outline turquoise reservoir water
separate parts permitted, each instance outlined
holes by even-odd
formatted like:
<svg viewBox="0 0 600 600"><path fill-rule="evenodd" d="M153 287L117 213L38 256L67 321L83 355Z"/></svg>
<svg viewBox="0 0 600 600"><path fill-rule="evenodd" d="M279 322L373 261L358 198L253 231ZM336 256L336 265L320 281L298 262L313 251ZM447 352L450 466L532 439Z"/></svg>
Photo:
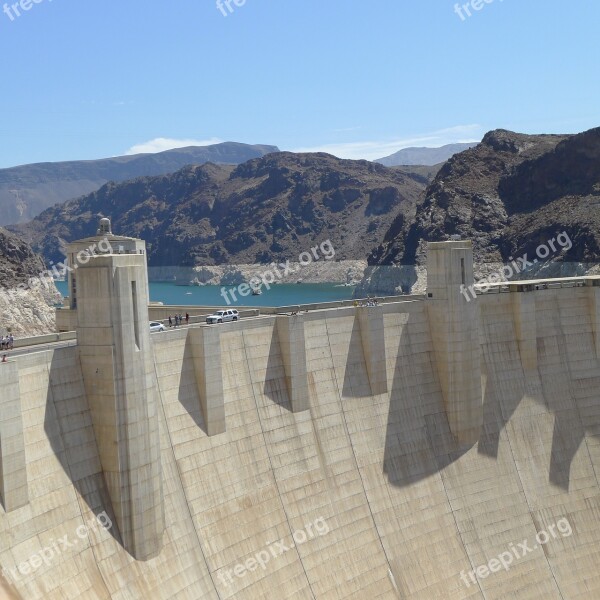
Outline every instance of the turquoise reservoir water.
<svg viewBox="0 0 600 600"><path fill-rule="evenodd" d="M272 286L270 290L264 289L262 295L256 296L238 297L235 303L230 295L231 305L258 306L280 306L320 302L327 302L351 299L355 287L332 284L280 284ZM169 283L150 283L150 301L162 302L166 305L175 305L190 306L199 305L224 306L228 305L221 294L221 286L209 286L191 287L179 286ZM57 282L57 288L61 294L67 295L67 282Z"/></svg>

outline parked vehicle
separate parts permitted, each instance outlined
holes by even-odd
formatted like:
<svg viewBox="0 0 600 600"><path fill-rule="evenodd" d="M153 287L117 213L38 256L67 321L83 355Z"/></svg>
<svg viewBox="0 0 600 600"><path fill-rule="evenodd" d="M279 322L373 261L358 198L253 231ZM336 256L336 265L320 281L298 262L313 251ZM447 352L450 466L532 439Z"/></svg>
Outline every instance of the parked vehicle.
<svg viewBox="0 0 600 600"><path fill-rule="evenodd" d="M166 329L164 325L162 323L158 322L150 322L150 331L151 333L165 331Z"/></svg>
<svg viewBox="0 0 600 600"><path fill-rule="evenodd" d="M228 322L235 321L239 320L239 312L235 309L219 310L213 314L206 317L206 323L211 324Z"/></svg>

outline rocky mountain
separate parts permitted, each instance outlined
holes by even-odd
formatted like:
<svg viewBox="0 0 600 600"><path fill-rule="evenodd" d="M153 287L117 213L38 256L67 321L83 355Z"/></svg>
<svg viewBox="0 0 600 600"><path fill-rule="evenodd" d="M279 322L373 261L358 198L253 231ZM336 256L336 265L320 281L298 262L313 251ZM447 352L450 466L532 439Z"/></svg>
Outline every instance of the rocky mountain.
<svg viewBox="0 0 600 600"><path fill-rule="evenodd" d="M413 222L417 199L424 190L433 172L416 169L390 169L372 162L344 160L325 154L296 154L284 152L254 159L236 167L211 164L186 167L174 174L140 178L118 184L109 183L90 195L46 210L31 222L13 228L49 260L61 260L65 242L95 233L99 216L110 216L115 233L143 238L147 241L150 267L170 266L268 263L274 260L297 260L301 252L308 251L315 242L330 239L336 249L336 260L365 258L393 223Z"/></svg>
<svg viewBox="0 0 600 600"><path fill-rule="evenodd" d="M54 310L51 306L58 294L53 282L46 280L46 286L28 286L31 277L36 277L45 270L44 261L32 251L31 247L12 233L0 228L0 334L4 335L9 331L16 335L30 335L46 333L54 330Z"/></svg>
<svg viewBox="0 0 600 600"><path fill-rule="evenodd" d="M27 281L32 275L36 275L45 269L44 263L41 257L35 254L29 245L12 233L0 227L0 287L5 290L16 287L18 285Z"/></svg>
<svg viewBox="0 0 600 600"><path fill-rule="evenodd" d="M477 147L455 155L442 167L418 204L414 223L400 218L390 227L382 243L370 256L371 268L364 289L379 289L388 293L399 286L407 291L419 278L419 266L424 263L425 241L444 241L456 236L473 240L475 258L480 274L484 274L486 265L504 264L527 253L530 258L535 257L538 246L545 244L562 232L566 232L572 244L557 245L548 257L530 268L530 273L549 268L547 262L555 266L570 264L562 270L569 275L586 268L585 263L600 263L600 127L577 135L527 135L501 130L489 132Z"/></svg>
<svg viewBox="0 0 600 600"><path fill-rule="evenodd" d="M456 154L473 147L477 145L476 141L475 143L463 143L449 144L438 148L418 147L412 147L403 149L389 156L374 161L389 167L396 166L421 165L432 166L445 162Z"/></svg>
<svg viewBox="0 0 600 600"><path fill-rule="evenodd" d="M248 160L278 151L277 146L251 145L228 142L209 146L181 148L153 154L141 154L97 160L31 164L0 170L0 225L27 222L50 206L93 192L109 181L119 182L142 176L160 175L176 171L186 165L211 162L222 164L240 164Z"/></svg>

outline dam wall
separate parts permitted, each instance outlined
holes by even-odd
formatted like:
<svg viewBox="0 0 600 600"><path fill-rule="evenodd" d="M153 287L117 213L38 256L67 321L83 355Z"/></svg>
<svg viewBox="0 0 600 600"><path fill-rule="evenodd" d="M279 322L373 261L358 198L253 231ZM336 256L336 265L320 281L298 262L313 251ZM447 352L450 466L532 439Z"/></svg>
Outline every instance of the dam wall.
<svg viewBox="0 0 600 600"><path fill-rule="evenodd" d="M27 599L258 599L413 599L596 598L600 596L600 490L597 482L600 465L600 365L596 343L596 288L592 286L477 296L477 376L480 383L481 421L477 440L464 440L452 430L435 344L440 334L425 299L360 308L349 307L247 319L217 326L198 326L151 335L151 361L155 383L165 528L158 555L139 561L126 548L104 473L78 346L23 355L0 367L0 385L17 376L22 426L9 430L22 440L27 497L23 506L0 505L0 561L7 597ZM480 568L508 552L511 564L493 571ZM290 378L307 393L290 394ZM531 551L515 555L524 541ZM545 544L535 540L541 532L548 534Z"/></svg>

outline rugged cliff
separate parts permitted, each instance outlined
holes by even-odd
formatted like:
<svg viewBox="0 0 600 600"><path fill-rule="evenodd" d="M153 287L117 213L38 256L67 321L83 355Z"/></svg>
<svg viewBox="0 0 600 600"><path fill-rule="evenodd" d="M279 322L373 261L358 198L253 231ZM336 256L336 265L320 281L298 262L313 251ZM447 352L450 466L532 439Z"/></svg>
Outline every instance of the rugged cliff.
<svg viewBox="0 0 600 600"><path fill-rule="evenodd" d="M527 135L501 130L489 132L477 147L455 155L442 167L418 204L414 222L408 222L399 216L385 235L383 243L371 254L369 261L371 267L360 293L367 290L390 293L396 289L410 290L422 278L425 242L449 240L454 236L473 240L477 274L481 276L503 264L527 254L529 258L536 257L536 249L566 231L571 243L562 245L554 242L555 249L528 268L530 274L549 269L567 274L579 272L600 261L600 132L599 128L575 135Z"/></svg>
<svg viewBox="0 0 600 600"><path fill-rule="evenodd" d="M278 260L297 261L300 253L307 251L316 243L329 239L335 247L337 260L364 260L374 246L379 244L395 219L410 222L414 220L416 203L436 169L387 168L371 162L344 160L325 154L274 153L235 167L210 164L187 167L171 175L141 178L120 184L109 183L91 195L47 210L31 222L14 228L49 260L60 260L65 243L94 233L99 215L111 217L115 233L143 238L147 241L150 267L268 263Z"/></svg>
<svg viewBox="0 0 600 600"><path fill-rule="evenodd" d="M46 280L46 286L32 286L28 284L29 280L44 271L44 261L32 251L31 247L16 236L0 228L0 334L4 335L9 331L17 336L47 333L54 330L55 319L52 304L57 299L58 293L52 281Z"/></svg>

